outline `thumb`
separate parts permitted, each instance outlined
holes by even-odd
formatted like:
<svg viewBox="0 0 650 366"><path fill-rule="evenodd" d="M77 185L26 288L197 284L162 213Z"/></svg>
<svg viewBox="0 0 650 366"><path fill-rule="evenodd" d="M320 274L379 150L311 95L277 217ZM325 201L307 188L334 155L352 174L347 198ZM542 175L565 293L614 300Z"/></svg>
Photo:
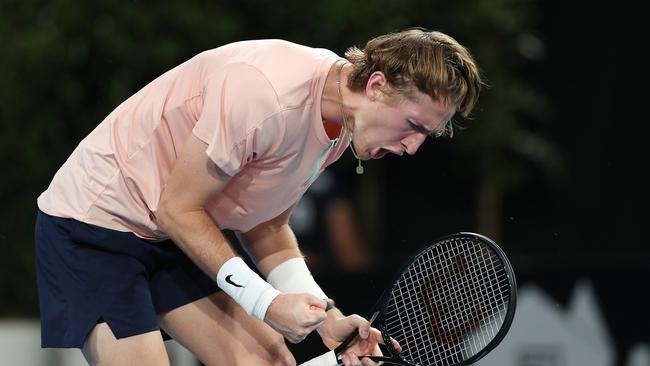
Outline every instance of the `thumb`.
<svg viewBox="0 0 650 366"><path fill-rule="evenodd" d="M370 322L357 314L346 317L349 325L355 328L358 328L358 332L361 338L365 339L369 336L370 330Z"/></svg>
<svg viewBox="0 0 650 366"><path fill-rule="evenodd" d="M359 328L359 334L362 339L366 339L369 337L370 333L370 326L371 328L370 322L366 321L364 321L364 322Z"/></svg>
<svg viewBox="0 0 650 366"><path fill-rule="evenodd" d="M320 310L324 311L326 309L327 305L327 304L326 300L322 299L310 294L307 294L307 302L311 310Z"/></svg>

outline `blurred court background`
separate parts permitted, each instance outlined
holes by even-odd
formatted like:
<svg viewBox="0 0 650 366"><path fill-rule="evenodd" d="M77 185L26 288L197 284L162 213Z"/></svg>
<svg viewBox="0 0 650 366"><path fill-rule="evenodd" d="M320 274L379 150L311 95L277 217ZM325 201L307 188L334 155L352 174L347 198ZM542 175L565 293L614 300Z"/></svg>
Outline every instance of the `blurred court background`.
<svg viewBox="0 0 650 366"><path fill-rule="evenodd" d="M157 76L203 50L246 38L281 38L342 53L351 45L363 46L368 38L415 25L450 33L473 52L490 85L483 93L472 121L457 121L468 128L447 139L427 142L415 157L389 157L365 164L365 175L356 177L352 158L348 152L327 176L319 178L293 220L318 279L345 312L366 313L395 269L414 250L439 236L458 231L475 231L494 238L511 257L520 285L520 305L513 327L503 344L478 365L557 366L650 365L649 275L648 218L648 44L649 26L640 2L549 2L537 0L382 1L143 1L1 0L0 5L0 195L0 365L76 365L78 353L40 350L32 239L37 197L72 150L115 106ZM316 336L293 348L299 363L324 351ZM176 365L195 365L195 361L172 343L172 356Z"/></svg>

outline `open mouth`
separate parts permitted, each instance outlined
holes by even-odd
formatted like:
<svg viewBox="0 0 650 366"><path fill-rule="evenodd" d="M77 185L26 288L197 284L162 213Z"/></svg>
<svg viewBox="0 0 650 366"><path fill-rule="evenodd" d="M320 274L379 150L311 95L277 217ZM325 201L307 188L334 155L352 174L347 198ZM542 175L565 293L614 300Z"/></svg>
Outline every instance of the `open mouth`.
<svg viewBox="0 0 650 366"><path fill-rule="evenodd" d="M374 159L379 159L385 156L388 152L388 151L382 148L379 148L371 152L371 158Z"/></svg>

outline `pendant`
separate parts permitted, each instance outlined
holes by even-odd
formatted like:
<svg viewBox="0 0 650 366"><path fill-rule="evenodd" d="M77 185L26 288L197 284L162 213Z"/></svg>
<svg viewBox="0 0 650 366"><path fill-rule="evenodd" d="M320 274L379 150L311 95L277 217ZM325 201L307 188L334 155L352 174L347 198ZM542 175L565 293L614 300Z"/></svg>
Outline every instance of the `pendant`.
<svg viewBox="0 0 650 366"><path fill-rule="evenodd" d="M358 160L358 164L356 168L356 172L359 176L360 175L364 173L364 169L362 165L361 164L361 160Z"/></svg>

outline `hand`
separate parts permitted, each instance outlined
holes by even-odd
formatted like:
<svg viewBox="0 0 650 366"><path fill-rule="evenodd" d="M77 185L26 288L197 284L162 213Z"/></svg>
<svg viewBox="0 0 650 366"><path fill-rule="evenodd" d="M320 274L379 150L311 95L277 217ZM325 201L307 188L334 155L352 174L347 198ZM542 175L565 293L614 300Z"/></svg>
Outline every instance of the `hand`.
<svg viewBox="0 0 650 366"><path fill-rule="evenodd" d="M331 349L335 348L347 338L352 332L358 332L358 337L351 343L342 356L342 360L346 366L375 365L381 364L364 357L369 355L378 356L383 355L378 344L384 344L383 338L378 330L370 326L371 322L357 315L353 315L345 317L336 309L328 312L328 318L318 330L326 346ZM393 347L400 353L401 347L397 341L392 340Z"/></svg>
<svg viewBox="0 0 650 366"><path fill-rule="evenodd" d="M292 343L298 343L304 339L314 330L319 327L326 317L325 309L326 307L326 301L318 298L310 294L303 293L299 294L295 293L284 293L279 295L272 301L267 310L265 317L265 322L281 334Z"/></svg>

